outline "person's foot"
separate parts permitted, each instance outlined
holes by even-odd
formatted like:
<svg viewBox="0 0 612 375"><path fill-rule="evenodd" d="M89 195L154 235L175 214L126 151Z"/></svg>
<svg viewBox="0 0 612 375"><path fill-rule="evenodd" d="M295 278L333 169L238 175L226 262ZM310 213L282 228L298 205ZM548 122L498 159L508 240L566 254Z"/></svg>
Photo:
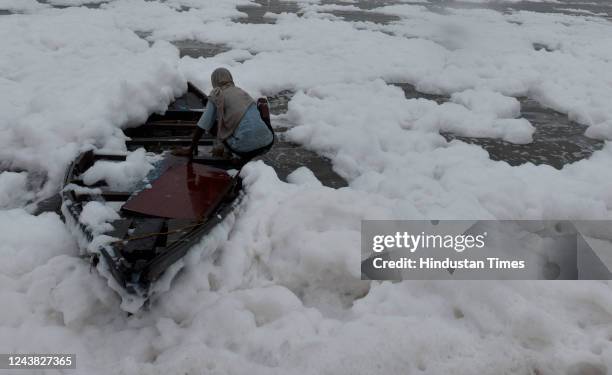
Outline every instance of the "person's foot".
<svg viewBox="0 0 612 375"><path fill-rule="evenodd" d="M215 157L226 159L230 159L234 156L233 155L229 149L222 144L216 144L211 150L211 155Z"/></svg>

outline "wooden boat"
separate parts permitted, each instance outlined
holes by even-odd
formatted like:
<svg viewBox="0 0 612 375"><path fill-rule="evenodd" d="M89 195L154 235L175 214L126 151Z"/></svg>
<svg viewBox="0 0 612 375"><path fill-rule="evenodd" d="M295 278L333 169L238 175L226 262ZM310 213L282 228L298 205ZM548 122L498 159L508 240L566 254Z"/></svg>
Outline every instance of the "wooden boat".
<svg viewBox="0 0 612 375"><path fill-rule="evenodd" d="M207 101L207 97L195 85L189 84L188 91L184 96L176 100L163 115L154 114L141 126L124 130L129 139L125 142L128 150L141 148L164 156L154 172L155 176L148 188L131 191L113 191L104 180L87 186L81 176L97 162L121 162L126 160L127 153L101 153L93 150L82 153L69 167L66 173L62 193L62 212L66 221L80 239L81 246L101 274L110 276L111 283L124 298L145 300L150 297L151 286L174 264L231 212L241 191L241 179L236 175L227 172L238 167L232 161L204 156L195 157L190 164L186 158L172 156L168 151L177 146L184 146L190 143L192 133ZM102 233L97 232L80 220L85 205L92 201L119 205L119 219L112 222L108 230ZM200 147L212 146L212 138L201 138Z"/></svg>

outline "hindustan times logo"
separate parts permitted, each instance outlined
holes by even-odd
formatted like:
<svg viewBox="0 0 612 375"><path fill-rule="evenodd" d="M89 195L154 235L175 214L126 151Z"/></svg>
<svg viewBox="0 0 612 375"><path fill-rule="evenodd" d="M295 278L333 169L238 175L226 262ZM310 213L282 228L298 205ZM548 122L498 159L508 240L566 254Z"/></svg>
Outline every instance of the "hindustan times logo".
<svg viewBox="0 0 612 375"><path fill-rule="evenodd" d="M434 248L438 248L452 249L457 252L460 253L466 250L475 248L482 249L485 245L485 239L487 236L487 232L477 235L466 234L456 235L425 234L425 231L415 235L405 232L396 232L395 235L375 235L372 239L372 251L378 253L390 249L407 249L412 253L419 249Z"/></svg>
<svg viewBox="0 0 612 375"><path fill-rule="evenodd" d="M578 221L556 220L363 220L361 228L361 271L363 280L612 280L612 239L611 235L612 220L586 220Z"/></svg>

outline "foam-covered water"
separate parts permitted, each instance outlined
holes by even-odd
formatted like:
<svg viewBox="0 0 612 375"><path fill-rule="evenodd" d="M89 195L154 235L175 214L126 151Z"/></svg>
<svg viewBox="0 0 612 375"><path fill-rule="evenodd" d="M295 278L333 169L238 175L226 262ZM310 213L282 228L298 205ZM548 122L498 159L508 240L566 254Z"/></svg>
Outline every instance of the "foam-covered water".
<svg viewBox="0 0 612 375"><path fill-rule="evenodd" d="M565 218L609 219L612 215L612 150L607 141L588 141L583 136L612 139L610 24L605 18L575 13L496 11L495 6L443 6L433 3L338 2L334 4L302 1L287 5L287 13L265 10L266 23L238 23L249 0L169 1L115 0L90 10L79 0L62 9L30 1L0 1L0 6L13 12L0 20L0 158L4 171L0 176L0 298L0 352L42 353L64 351L78 354L76 374L275 374L447 374L606 374L612 366L612 285L608 282L467 283L419 282L372 282L359 280L361 219L398 218L560 219ZM270 95L274 117L286 146L282 155L291 155L277 172L261 160L248 164L243 171L245 194L238 209L182 260L182 269L145 310L129 316L121 310L119 297L79 254L82 249L56 213L33 214L32 202L56 194L67 164L84 149L125 150L122 127L139 123L183 94L189 80L208 92L210 74L218 65L230 68L238 84L254 96ZM329 13L335 9L390 15L391 22L361 22ZM94 205L83 220L102 228L116 206ZM321 173L330 170L342 177L348 186L332 186ZM139 169L99 171L122 179ZM524 155L513 151L533 145L543 146ZM451 132L467 141L449 140L439 133ZM505 144L499 139L510 139L508 152L494 153ZM405 82L415 89L403 90L390 82ZM309 161L312 155L328 162L323 166ZM485 134L492 146L475 144ZM521 160L516 167L496 159ZM533 160L538 155L553 160Z"/></svg>

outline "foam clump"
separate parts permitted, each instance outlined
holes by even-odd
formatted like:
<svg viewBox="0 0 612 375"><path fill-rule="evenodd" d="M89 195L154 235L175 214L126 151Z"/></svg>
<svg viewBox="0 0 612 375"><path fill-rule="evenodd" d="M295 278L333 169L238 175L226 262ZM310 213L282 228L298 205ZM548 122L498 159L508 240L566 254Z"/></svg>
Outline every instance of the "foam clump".
<svg viewBox="0 0 612 375"><path fill-rule="evenodd" d="M147 157L145 150L141 148L133 152L129 153L125 161L121 162L102 161L98 161L91 167L85 171L82 175L83 182L87 185L92 185L100 181L106 182L111 189L119 191L129 191L133 186L142 181L153 168Z"/></svg>
<svg viewBox="0 0 612 375"><path fill-rule="evenodd" d="M112 230L112 226L107 222L119 219L120 218L117 212L112 208L104 204L97 201L91 201L84 204L79 220L80 222L86 225L95 233L101 233Z"/></svg>
<svg viewBox="0 0 612 375"><path fill-rule="evenodd" d="M294 184L306 186L322 186L321 182L317 178L311 170L304 166L298 168L292 172L287 176L287 181Z"/></svg>
<svg viewBox="0 0 612 375"><path fill-rule="evenodd" d="M0 208L5 209L16 208L22 206L30 200L34 198L35 194L27 188L27 177L29 175L25 172L18 173L14 172L2 172L0 175Z"/></svg>

